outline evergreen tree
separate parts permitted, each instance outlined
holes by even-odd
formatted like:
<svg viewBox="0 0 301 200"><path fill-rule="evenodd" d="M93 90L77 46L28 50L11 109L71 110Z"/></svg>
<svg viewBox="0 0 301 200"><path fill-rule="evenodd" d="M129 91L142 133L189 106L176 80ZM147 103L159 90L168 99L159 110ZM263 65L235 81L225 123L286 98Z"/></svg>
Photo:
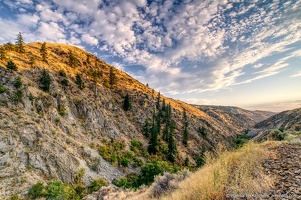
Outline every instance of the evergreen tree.
<svg viewBox="0 0 301 200"><path fill-rule="evenodd" d="M109 79L109 83L111 87L112 86L116 84L117 82L116 76L113 70L113 67L110 67Z"/></svg>
<svg viewBox="0 0 301 200"><path fill-rule="evenodd" d="M163 130L163 141L164 139L167 143L169 136L169 131L171 127L171 107L169 103L166 107L165 122L165 126Z"/></svg>
<svg viewBox="0 0 301 200"><path fill-rule="evenodd" d="M124 99L123 106L123 108L126 112L127 111L131 108L131 104L129 95L127 93Z"/></svg>
<svg viewBox="0 0 301 200"><path fill-rule="evenodd" d="M76 74L76 81L75 82L78 86L81 91L85 86L84 83L80 74Z"/></svg>
<svg viewBox="0 0 301 200"><path fill-rule="evenodd" d="M184 108L183 115L184 121L183 134L183 138L182 143L186 146L187 146L189 134L188 131L188 124L187 117L185 109Z"/></svg>
<svg viewBox="0 0 301 200"><path fill-rule="evenodd" d="M49 73L44 69L42 72L40 79L39 78L40 87L43 91L48 92L50 91L50 87L51 79Z"/></svg>
<svg viewBox="0 0 301 200"><path fill-rule="evenodd" d="M69 54L69 66L72 67L76 67L78 65L79 61L78 60L74 55L72 51L70 51Z"/></svg>
<svg viewBox="0 0 301 200"><path fill-rule="evenodd" d="M189 167L190 163L189 158L187 156L184 162L184 165L187 167Z"/></svg>
<svg viewBox="0 0 301 200"><path fill-rule="evenodd" d="M155 112L153 115L153 119L151 131L151 135L148 148L148 152L151 154L156 154L158 151L158 132L155 121Z"/></svg>
<svg viewBox="0 0 301 200"><path fill-rule="evenodd" d="M160 93L159 91L156 104L156 107L159 111L160 107Z"/></svg>
<svg viewBox="0 0 301 200"><path fill-rule="evenodd" d="M12 71L17 71L18 69L18 68L14 62L10 60L7 62L7 66L6 64L7 69L10 69Z"/></svg>
<svg viewBox="0 0 301 200"><path fill-rule="evenodd" d="M170 131L168 137L169 137L168 140L168 152L167 157L170 162L174 163L176 156L175 157L176 151L176 146L173 134L174 130L174 126L171 125L170 127Z"/></svg>
<svg viewBox="0 0 301 200"><path fill-rule="evenodd" d="M48 54L46 46L46 42L44 42L41 46L40 50L40 54L42 58L42 62L43 61L47 63L48 61L47 62Z"/></svg>
<svg viewBox="0 0 301 200"><path fill-rule="evenodd" d="M149 122L146 118L143 128L143 132L146 137L149 137L149 131L150 133L149 126Z"/></svg>
<svg viewBox="0 0 301 200"><path fill-rule="evenodd" d="M86 62L89 66L91 64L90 59L90 54L87 54L86 58Z"/></svg>
<svg viewBox="0 0 301 200"><path fill-rule="evenodd" d="M32 68L35 63L35 57L32 55L31 55L29 63Z"/></svg>
<svg viewBox="0 0 301 200"><path fill-rule="evenodd" d="M17 34L16 45L16 51L20 53L24 53L25 51L24 47L24 43L23 39L22 34L20 31L18 35Z"/></svg>
<svg viewBox="0 0 301 200"><path fill-rule="evenodd" d="M14 87L17 89L19 89L22 85L22 81L19 75L18 78L17 76L13 83Z"/></svg>
<svg viewBox="0 0 301 200"><path fill-rule="evenodd" d="M3 60L6 58L6 53L5 48L1 46L0 49L0 59Z"/></svg>

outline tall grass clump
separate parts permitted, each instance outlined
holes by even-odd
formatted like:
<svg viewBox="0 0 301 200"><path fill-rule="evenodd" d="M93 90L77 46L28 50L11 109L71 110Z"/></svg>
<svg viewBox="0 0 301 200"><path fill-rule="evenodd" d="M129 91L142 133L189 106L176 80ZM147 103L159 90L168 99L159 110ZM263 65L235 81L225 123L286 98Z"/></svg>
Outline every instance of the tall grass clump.
<svg viewBox="0 0 301 200"><path fill-rule="evenodd" d="M232 152L226 151L218 151L218 156L206 155L206 164L199 170L180 183L178 190L162 199L183 199L187 200L198 199L226 199L226 194L262 194L273 186L274 179L264 174L262 167L264 160L271 156L271 152L268 150L268 146L277 145L272 142L268 142L260 144L249 142L241 148Z"/></svg>

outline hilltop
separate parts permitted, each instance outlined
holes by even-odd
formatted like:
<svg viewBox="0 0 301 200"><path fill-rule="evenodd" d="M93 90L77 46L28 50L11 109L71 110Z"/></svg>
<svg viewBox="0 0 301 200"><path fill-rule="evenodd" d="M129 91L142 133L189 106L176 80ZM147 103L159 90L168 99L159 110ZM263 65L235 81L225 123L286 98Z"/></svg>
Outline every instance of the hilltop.
<svg viewBox="0 0 301 200"><path fill-rule="evenodd" d="M224 106L202 105L194 105L198 108L203 111L210 116L216 119L225 123L230 127L231 127L241 133L244 129L245 130L253 128L256 124L274 115L276 113L265 111L257 111L259 110L254 111L246 110L241 108L230 106Z"/></svg>
<svg viewBox="0 0 301 200"><path fill-rule="evenodd" d="M15 45L3 45L6 55L0 62L0 84L1 88L0 101L0 159L1 173L0 198L5 199L14 194L24 196L33 185L41 182L46 188L49 196L49 184L67 184L64 188L80 187L79 191L86 191L93 180L103 178L108 183L130 174L137 178L143 166L157 165L166 170L173 171L178 170L185 166L193 169L201 165L205 151L215 152L217 144L222 143L227 147L231 147L238 131L223 122L215 119L197 108L183 102L167 98L123 72L106 63L95 56L79 48L65 44L45 43L47 54L46 61L42 59L41 50L43 42L24 44L25 53L21 53L14 51ZM157 153L153 154L148 153L151 126L153 119L160 131L158 135ZM10 60L18 67L16 71L6 68ZM126 95L130 100L130 106L125 110L124 105ZM187 131L188 137L185 145L183 129ZM162 139L166 130L169 135L169 140ZM145 134L146 121L148 121L148 134ZM166 141L173 141L172 146Z"/></svg>

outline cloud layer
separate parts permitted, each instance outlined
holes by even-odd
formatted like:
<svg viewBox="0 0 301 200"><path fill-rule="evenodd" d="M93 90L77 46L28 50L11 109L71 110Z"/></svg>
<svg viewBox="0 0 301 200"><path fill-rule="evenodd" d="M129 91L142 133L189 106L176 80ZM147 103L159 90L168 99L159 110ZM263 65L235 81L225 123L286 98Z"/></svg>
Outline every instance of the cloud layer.
<svg viewBox="0 0 301 200"><path fill-rule="evenodd" d="M290 61L300 56L301 22L301 1L293 0L276 0L271 3L253 2L242 2L231 0L211 0L199 1L187 0L174 2L169 0L163 1L150 1L142 0L126 1L116 0L112 1L102 0L61 0L43 1L19 0L14 3L4 0L0 10L4 14L0 14L0 42L5 42L13 40L17 32L21 31L28 42L40 40L68 43L90 49L95 49L97 54L108 54L112 56L107 60L114 63L140 80L170 96L182 94L195 94L210 91L216 91L250 83L257 80L278 74L286 70L291 66ZM125 66L139 66L144 70L130 70ZM298 73L290 76L295 78L300 76ZM122 63L117 64L117 60ZM5 13L14 13L10 15Z"/></svg>

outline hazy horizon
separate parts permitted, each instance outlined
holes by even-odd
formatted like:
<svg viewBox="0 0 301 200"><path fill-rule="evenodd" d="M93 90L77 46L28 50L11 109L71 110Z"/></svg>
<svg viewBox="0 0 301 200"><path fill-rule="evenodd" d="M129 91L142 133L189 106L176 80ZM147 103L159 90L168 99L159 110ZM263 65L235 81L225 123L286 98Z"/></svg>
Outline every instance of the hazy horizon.
<svg viewBox="0 0 301 200"><path fill-rule="evenodd" d="M153 88L166 96L192 104L205 104L235 106L247 109L265 110L276 112L301 107L301 95L300 91L301 79L301 0L287 0L260 2L237 2L225 0L187 1L148 1L144 0L122 1L117 0L111 1L98 0L88 1L54 0L44 1L20 0L12 1L4 0L0 7L0 43L15 42L17 32L22 32L25 43L40 41L45 41L72 44L83 48L116 67L123 70L144 84L148 83Z"/></svg>

